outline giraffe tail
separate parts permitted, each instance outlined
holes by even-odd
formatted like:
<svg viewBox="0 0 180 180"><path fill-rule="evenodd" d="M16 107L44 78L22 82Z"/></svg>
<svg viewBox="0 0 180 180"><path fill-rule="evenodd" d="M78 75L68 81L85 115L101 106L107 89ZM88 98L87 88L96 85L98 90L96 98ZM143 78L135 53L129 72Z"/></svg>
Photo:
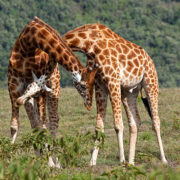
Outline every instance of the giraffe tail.
<svg viewBox="0 0 180 180"><path fill-rule="evenodd" d="M148 101L148 97L144 97L142 92L142 88L140 92L141 92L141 98L145 107L148 112L148 113L152 120L152 114L150 108L149 102Z"/></svg>

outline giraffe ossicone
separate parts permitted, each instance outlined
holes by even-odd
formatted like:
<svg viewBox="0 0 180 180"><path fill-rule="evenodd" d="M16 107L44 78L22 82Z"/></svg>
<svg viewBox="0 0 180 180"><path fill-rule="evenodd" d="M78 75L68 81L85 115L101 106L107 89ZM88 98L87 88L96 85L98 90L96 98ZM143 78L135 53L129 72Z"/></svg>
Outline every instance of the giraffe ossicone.
<svg viewBox="0 0 180 180"><path fill-rule="evenodd" d="M41 75L39 79L37 77L33 71L32 70L32 74L34 81L34 83L35 81L40 88L41 86L41 90L43 90L47 92L51 92L54 91L50 88L46 86L46 84L49 79L45 79L48 77L45 75Z"/></svg>

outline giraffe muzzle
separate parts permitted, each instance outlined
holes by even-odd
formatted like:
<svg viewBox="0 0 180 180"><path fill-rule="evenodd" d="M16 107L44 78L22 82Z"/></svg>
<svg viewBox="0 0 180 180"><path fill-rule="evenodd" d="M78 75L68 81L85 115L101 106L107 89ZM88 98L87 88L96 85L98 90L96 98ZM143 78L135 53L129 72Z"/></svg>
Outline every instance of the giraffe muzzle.
<svg viewBox="0 0 180 180"><path fill-rule="evenodd" d="M91 111L92 109L92 104L90 103L84 103L84 104L88 111Z"/></svg>

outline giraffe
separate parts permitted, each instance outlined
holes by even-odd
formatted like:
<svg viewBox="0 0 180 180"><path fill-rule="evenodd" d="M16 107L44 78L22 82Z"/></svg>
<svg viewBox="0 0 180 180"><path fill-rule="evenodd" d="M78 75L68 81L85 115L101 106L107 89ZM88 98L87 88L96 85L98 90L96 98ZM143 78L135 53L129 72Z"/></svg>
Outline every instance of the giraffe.
<svg viewBox="0 0 180 180"><path fill-rule="evenodd" d="M60 90L60 76L59 72L58 65L59 64L67 70L72 76L74 81L77 85L80 84L82 76L93 77L94 71L98 71L93 69L89 70L89 67L84 67L79 60L72 51L63 41L59 34L52 28L47 24L40 19L35 17L32 21L28 23L20 34L16 41L11 53L9 62L8 71L8 88L11 101L12 108L11 123L11 131L12 143L14 143L17 135L19 124L19 105L17 101L20 96L22 96L28 85L34 81L32 71L37 78L37 79L43 75L45 75L46 79L46 83L47 87L51 88L53 92L42 91L38 97L29 97L24 105L29 118L31 123L31 127L35 128L46 124L45 103L47 106L49 117L49 128L53 136L56 137L59 119L58 114L58 102ZM87 104L88 106L88 101L84 99Z"/></svg>
<svg viewBox="0 0 180 180"><path fill-rule="evenodd" d="M134 165L135 151L138 130L140 126L141 122L137 106L137 98L140 91L144 90L146 94L146 98L142 98L144 103L147 108L152 120L152 124L156 134L159 147L161 160L165 165L167 162L164 152L160 132L160 119L158 113L158 78L155 66L152 60L143 48L123 38L104 25L99 23L95 24L87 24L70 31L63 35L63 39L70 48L74 51L78 51L86 54L88 58L87 66L91 66L96 62L99 66L98 70L95 76L95 92L97 111L96 126L95 130L97 134L99 131L104 132L104 122L106 113L107 99L108 95L110 98L114 119L114 128L117 136L120 164L125 162L123 142L123 130L124 128L122 118L121 103L123 103L128 119L130 136L129 157L129 163ZM99 148L98 145L99 141L96 139L90 162L90 166L96 165ZM89 87L85 82L81 82L85 87L77 90L83 95L83 91ZM92 101L93 91L86 91L89 95L90 105L92 105Z"/></svg>

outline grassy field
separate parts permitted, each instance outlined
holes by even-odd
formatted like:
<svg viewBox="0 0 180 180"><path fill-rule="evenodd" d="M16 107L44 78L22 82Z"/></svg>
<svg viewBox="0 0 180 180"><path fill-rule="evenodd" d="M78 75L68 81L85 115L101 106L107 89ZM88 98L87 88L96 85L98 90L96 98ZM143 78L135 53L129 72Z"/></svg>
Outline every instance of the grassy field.
<svg viewBox="0 0 180 180"><path fill-rule="evenodd" d="M180 89L160 89L159 104L159 113L161 121L161 133L166 157L169 163L169 166L163 166L160 162L159 158L160 154L154 131L152 131L152 123L140 99L138 100L140 114L142 122L138 136L135 161L136 167L127 166L121 167L119 166L117 141L115 132L113 128L113 119L111 107L109 101L105 124L105 141L103 146L99 153L98 159L96 167L90 168L88 165L93 144L93 137L96 118L96 107L94 102L92 111L88 112L84 107L82 98L78 94L75 89L70 88L62 89L59 104L59 118L60 116L58 135L61 149L62 149L59 156L62 163L63 168L59 170L52 170L48 168L46 155L39 158L35 157L32 146L28 144L26 140L31 136L31 130L29 121L23 107L20 110L20 127L15 145L10 145L9 141L10 133L10 126L11 106L7 90L1 89L0 92L0 179L74 179L137 179L180 179ZM124 133L124 141L126 160L128 159L129 137L129 132L126 115L123 109L123 120L125 128Z"/></svg>

